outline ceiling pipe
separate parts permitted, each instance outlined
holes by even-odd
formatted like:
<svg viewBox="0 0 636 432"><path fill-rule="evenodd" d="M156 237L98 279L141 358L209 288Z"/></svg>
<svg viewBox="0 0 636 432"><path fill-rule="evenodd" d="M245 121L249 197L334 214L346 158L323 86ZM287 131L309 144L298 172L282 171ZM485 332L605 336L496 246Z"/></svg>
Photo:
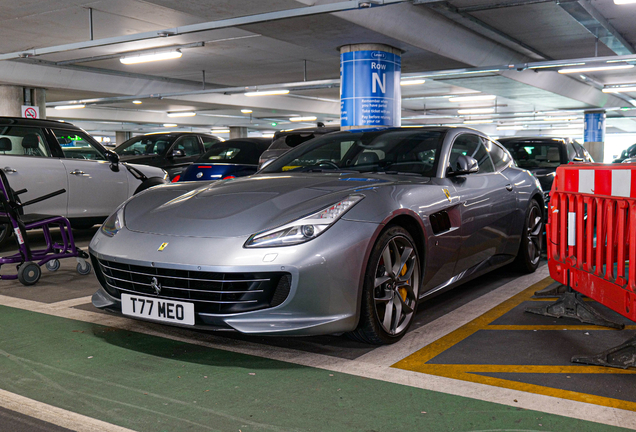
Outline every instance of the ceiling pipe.
<svg viewBox="0 0 636 432"><path fill-rule="evenodd" d="M7 60L84 49L160 38L240 26L271 21L329 13L356 10L361 8L378 7L407 2L412 0L390 0L372 1L350 0L336 3L318 5L265 13L202 23L167 29L86 41L55 46L19 51L0 55L0 60Z"/></svg>

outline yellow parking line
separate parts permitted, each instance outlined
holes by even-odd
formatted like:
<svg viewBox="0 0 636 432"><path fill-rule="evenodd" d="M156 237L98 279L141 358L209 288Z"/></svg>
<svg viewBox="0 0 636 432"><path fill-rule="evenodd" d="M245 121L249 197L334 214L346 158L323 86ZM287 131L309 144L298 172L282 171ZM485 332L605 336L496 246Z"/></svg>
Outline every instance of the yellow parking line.
<svg viewBox="0 0 636 432"><path fill-rule="evenodd" d="M528 301L554 301L554 299L532 299L534 292L542 289L553 283L552 279L546 278L498 305L472 321L396 363L392 367L421 373L511 389L589 403L614 408L636 411L636 403L622 400L521 382L481 375L483 373L556 374L585 374L610 375L614 374L629 375L636 374L636 370L628 370L595 366L573 365L526 365L466 364L428 364L429 361L480 330L526 331L531 330L549 330L553 331L574 330L614 330L605 327L582 325L496 325L490 324L523 302ZM636 329L633 324L626 329Z"/></svg>
<svg viewBox="0 0 636 432"><path fill-rule="evenodd" d="M484 328L484 330L498 330L521 331L546 330L551 331L567 330L604 331L619 331L613 328L590 325L561 325L557 324L549 325L497 325L491 324ZM636 325L626 325L624 330L636 330Z"/></svg>

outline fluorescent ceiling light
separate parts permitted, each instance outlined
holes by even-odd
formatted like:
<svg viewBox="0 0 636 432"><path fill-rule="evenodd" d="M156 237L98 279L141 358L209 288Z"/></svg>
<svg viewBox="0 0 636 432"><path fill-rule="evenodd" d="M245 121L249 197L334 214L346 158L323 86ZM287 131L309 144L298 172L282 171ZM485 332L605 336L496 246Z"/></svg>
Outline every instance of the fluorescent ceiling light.
<svg viewBox="0 0 636 432"><path fill-rule="evenodd" d="M169 117L191 117L196 116L196 113L194 112L168 112L167 115Z"/></svg>
<svg viewBox="0 0 636 432"><path fill-rule="evenodd" d="M289 93L289 90L265 90L267 91L262 91L248 92L244 93L244 95L250 97L255 96L259 96L280 95L285 95Z"/></svg>
<svg viewBox="0 0 636 432"><path fill-rule="evenodd" d="M216 133L221 134L230 133L230 129L212 129L211 133Z"/></svg>
<svg viewBox="0 0 636 432"><path fill-rule="evenodd" d="M400 85L402 86L417 85L424 84L426 80L422 79L404 79L400 81Z"/></svg>
<svg viewBox="0 0 636 432"><path fill-rule="evenodd" d="M636 3L636 0L614 0L614 3L618 5L629 4Z"/></svg>
<svg viewBox="0 0 636 432"><path fill-rule="evenodd" d="M624 69L629 69L634 67L634 65L629 64L625 65L600 66L594 66L578 68L571 68L561 69L557 72L561 74L578 73L601 71L613 70Z"/></svg>
<svg viewBox="0 0 636 432"><path fill-rule="evenodd" d="M458 114L470 115L471 114L483 114L494 113L495 109L493 108L478 108L474 109L462 109L458 110Z"/></svg>
<svg viewBox="0 0 636 432"><path fill-rule="evenodd" d="M631 92L636 92L636 86L629 86L627 87L618 87L604 88L603 87L602 92L606 93L610 93Z"/></svg>
<svg viewBox="0 0 636 432"><path fill-rule="evenodd" d="M72 105L62 105L56 106L53 108L60 110L74 109L78 109L85 108L85 104L74 104Z"/></svg>
<svg viewBox="0 0 636 432"><path fill-rule="evenodd" d="M140 100L133 100L132 103L135 104L142 104L142 101Z"/></svg>
<svg viewBox="0 0 636 432"><path fill-rule="evenodd" d="M169 128L176 127L179 125L172 123L165 123L164 122L163 127Z"/></svg>
<svg viewBox="0 0 636 432"><path fill-rule="evenodd" d="M578 118L576 117L545 117L544 120L547 121L568 121L575 120Z"/></svg>
<svg viewBox="0 0 636 432"><path fill-rule="evenodd" d="M290 121L295 122L310 121L314 121L318 118L315 116L306 116L304 117L300 116L296 116L298 117L290 117Z"/></svg>
<svg viewBox="0 0 636 432"><path fill-rule="evenodd" d="M494 120L468 120L464 121L464 124L484 124L493 123Z"/></svg>
<svg viewBox="0 0 636 432"><path fill-rule="evenodd" d="M533 66L529 67L529 69L533 69L552 68L560 67L577 66L586 64L584 63L568 63L566 64L552 64Z"/></svg>
<svg viewBox="0 0 636 432"><path fill-rule="evenodd" d="M241 109L241 113L248 114L252 113L253 111L250 109Z"/></svg>
<svg viewBox="0 0 636 432"><path fill-rule="evenodd" d="M468 96L450 97L448 100L451 102L478 101L491 100L493 100L496 98L496 95L476 95L474 96Z"/></svg>
<svg viewBox="0 0 636 432"><path fill-rule="evenodd" d="M174 51L169 51L157 53L149 54L142 54L134 56L124 57L120 58L120 62L123 64L134 64L148 62L159 61L173 59L179 59L182 55L181 51L176 50Z"/></svg>
<svg viewBox="0 0 636 432"><path fill-rule="evenodd" d="M499 126L495 129L500 130L519 130L525 128L522 126Z"/></svg>

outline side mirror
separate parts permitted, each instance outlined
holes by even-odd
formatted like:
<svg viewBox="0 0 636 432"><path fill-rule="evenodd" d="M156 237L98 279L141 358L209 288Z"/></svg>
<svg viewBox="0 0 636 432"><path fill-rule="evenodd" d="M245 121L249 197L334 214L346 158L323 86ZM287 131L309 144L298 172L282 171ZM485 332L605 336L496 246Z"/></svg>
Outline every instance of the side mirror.
<svg viewBox="0 0 636 432"><path fill-rule="evenodd" d="M461 155L458 158L454 167L450 167L451 170L448 173L448 175L460 175L476 173L479 171L478 161L471 156Z"/></svg>
<svg viewBox="0 0 636 432"><path fill-rule="evenodd" d="M112 171L117 172L119 171L119 155L116 153L110 150L106 150L105 154L106 158L110 163L110 167Z"/></svg>
<svg viewBox="0 0 636 432"><path fill-rule="evenodd" d="M185 151L181 149L175 149L169 154L170 158L179 157L184 157L185 155Z"/></svg>

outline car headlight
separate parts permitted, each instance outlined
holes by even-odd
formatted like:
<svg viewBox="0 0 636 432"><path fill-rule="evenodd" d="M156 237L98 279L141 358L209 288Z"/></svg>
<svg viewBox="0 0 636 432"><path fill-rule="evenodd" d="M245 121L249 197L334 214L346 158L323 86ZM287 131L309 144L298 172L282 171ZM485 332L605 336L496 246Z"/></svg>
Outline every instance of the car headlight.
<svg viewBox="0 0 636 432"><path fill-rule="evenodd" d="M351 195L346 198L317 212L282 226L266 231L252 235L245 244L245 247L272 247L293 245L303 243L319 236L333 224L358 202L364 198L364 195Z"/></svg>
<svg viewBox="0 0 636 432"><path fill-rule="evenodd" d="M102 233L109 237L113 237L118 232L125 226L124 219L124 206L120 206L102 225L100 229Z"/></svg>

